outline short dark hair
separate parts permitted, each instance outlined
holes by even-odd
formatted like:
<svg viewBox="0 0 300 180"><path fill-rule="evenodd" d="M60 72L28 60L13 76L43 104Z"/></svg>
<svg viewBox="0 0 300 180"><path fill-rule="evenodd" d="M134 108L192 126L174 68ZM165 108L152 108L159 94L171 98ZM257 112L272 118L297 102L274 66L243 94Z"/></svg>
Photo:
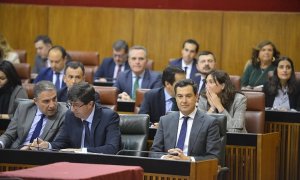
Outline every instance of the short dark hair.
<svg viewBox="0 0 300 180"><path fill-rule="evenodd" d="M48 53L53 50L59 50L62 54L62 58L65 58L67 56L67 52L66 51L62 46L56 45L50 48Z"/></svg>
<svg viewBox="0 0 300 180"><path fill-rule="evenodd" d="M80 68L82 71L84 76L85 72L85 69L83 64L79 61L69 61L66 65L64 71L64 73L65 75L68 68L75 69Z"/></svg>
<svg viewBox="0 0 300 180"><path fill-rule="evenodd" d="M200 56L205 55L212 55L213 57L215 62L216 62L216 58L214 54L210 51L200 51L198 54L198 60Z"/></svg>
<svg viewBox="0 0 300 180"><path fill-rule="evenodd" d="M79 100L85 104L87 104L92 101L95 102L95 90L92 85L90 85L86 82L75 83L69 90L68 93L68 99L70 102L74 102Z"/></svg>
<svg viewBox="0 0 300 180"><path fill-rule="evenodd" d="M178 81L175 85L174 89L175 93L176 96L177 92L177 88L180 87L192 86L194 94L197 95L197 85L193 80L189 79L183 79L185 80Z"/></svg>
<svg viewBox="0 0 300 180"><path fill-rule="evenodd" d="M14 66L11 62L5 60L1 60L3 61L0 61L0 71L1 71L6 75L7 81L7 86L9 87L13 87L13 88L17 86L17 85L21 85L21 80Z"/></svg>
<svg viewBox="0 0 300 180"><path fill-rule="evenodd" d="M43 80L44 81L40 81L36 84L35 85L33 89L35 99L36 98L38 98L39 94L45 91L53 90L56 91L56 88L52 82Z"/></svg>
<svg viewBox="0 0 300 180"><path fill-rule="evenodd" d="M41 41L45 44L51 44L52 46L52 40L46 35L39 35L35 38L34 43L35 43L39 41Z"/></svg>
<svg viewBox="0 0 300 180"><path fill-rule="evenodd" d="M198 53L199 48L199 44L196 40L192 39L189 39L185 40L182 46L182 48L184 48L186 43L192 44L196 45L196 53Z"/></svg>
<svg viewBox="0 0 300 180"><path fill-rule="evenodd" d="M128 53L128 48L129 50L127 42L123 40L116 40L118 41L114 42L113 46L112 46L114 50L119 51L123 49L125 50L125 53Z"/></svg>
<svg viewBox="0 0 300 180"><path fill-rule="evenodd" d="M174 66L168 66L168 67L164 69L162 76L162 82L163 86L165 86L165 82L167 82L171 84L172 86L175 81L175 75L178 74L185 74L185 71L178 67Z"/></svg>

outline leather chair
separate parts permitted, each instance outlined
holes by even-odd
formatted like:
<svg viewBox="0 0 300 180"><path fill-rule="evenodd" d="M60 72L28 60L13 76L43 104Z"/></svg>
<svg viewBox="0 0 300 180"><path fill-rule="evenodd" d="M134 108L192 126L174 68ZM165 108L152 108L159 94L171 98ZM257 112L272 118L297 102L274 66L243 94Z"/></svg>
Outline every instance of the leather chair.
<svg viewBox="0 0 300 180"><path fill-rule="evenodd" d="M134 111L137 115L139 113L140 107L143 101L144 95L147 91L151 90L149 89L137 89L136 92L136 97Z"/></svg>
<svg viewBox="0 0 300 180"><path fill-rule="evenodd" d="M245 120L245 124L247 132L250 133L264 133L265 113L265 94L262 92L247 91L243 91L244 94L247 98L247 107L245 116L246 116Z"/></svg>
<svg viewBox="0 0 300 180"><path fill-rule="evenodd" d="M148 59L146 67L148 68L146 69L153 70L154 68L154 61L152 59Z"/></svg>
<svg viewBox="0 0 300 180"><path fill-rule="evenodd" d="M225 161L226 163L225 156L226 152L227 132L227 119L225 115L224 114L220 114L212 113L211 114L207 114L217 119L220 133L221 144L221 148L220 159L219 164L221 167L219 171L218 178L218 180L224 179L225 177L225 171L226 173L229 169L226 166Z"/></svg>
<svg viewBox="0 0 300 180"><path fill-rule="evenodd" d="M300 81L300 72L295 72L296 79L299 83Z"/></svg>
<svg viewBox="0 0 300 180"><path fill-rule="evenodd" d="M73 61L78 61L82 62L82 63L85 67L85 69L87 69L91 68L93 72L94 73L95 73L98 67L100 61L99 60L99 53L95 51L67 51L67 52L70 56Z"/></svg>
<svg viewBox="0 0 300 180"><path fill-rule="evenodd" d="M234 86L235 86L236 90L239 90L237 91L241 90L241 77L237 75L229 75L230 79Z"/></svg>
<svg viewBox="0 0 300 180"><path fill-rule="evenodd" d="M118 154L139 156L143 153L137 151L146 151L147 149L147 145L149 126L149 115L145 114L121 114L120 117L120 127L122 143L122 150Z"/></svg>
<svg viewBox="0 0 300 180"><path fill-rule="evenodd" d="M118 90L116 87L98 86L94 86L95 91L99 93L100 97L100 99L101 105L106 107L110 108L115 111L117 110L117 106Z"/></svg>
<svg viewBox="0 0 300 180"><path fill-rule="evenodd" d="M23 84L24 83L30 83L31 79L31 69L30 64L26 63L20 63L18 64L13 64Z"/></svg>
<svg viewBox="0 0 300 180"><path fill-rule="evenodd" d="M30 99L33 99L34 97L34 91L33 91L35 84L30 83L24 84L23 82L22 86L26 91L28 95L29 100Z"/></svg>
<svg viewBox="0 0 300 180"><path fill-rule="evenodd" d="M20 63L27 63L27 54L26 50L15 50L15 53L16 51L18 55L20 60Z"/></svg>
<svg viewBox="0 0 300 180"><path fill-rule="evenodd" d="M89 83L89 84L93 84L93 81L94 73L93 69L89 67L85 67L85 81Z"/></svg>

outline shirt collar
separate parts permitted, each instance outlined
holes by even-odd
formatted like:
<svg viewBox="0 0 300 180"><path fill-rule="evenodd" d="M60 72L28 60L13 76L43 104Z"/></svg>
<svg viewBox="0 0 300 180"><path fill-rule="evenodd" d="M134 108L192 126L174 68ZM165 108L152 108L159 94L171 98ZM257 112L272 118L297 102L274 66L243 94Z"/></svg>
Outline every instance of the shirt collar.
<svg viewBox="0 0 300 180"><path fill-rule="evenodd" d="M197 108L195 107L194 111L187 116L190 117L192 119L194 119L197 111ZM184 117L185 115L182 114L180 110L180 117L179 115L180 119Z"/></svg>
<svg viewBox="0 0 300 180"><path fill-rule="evenodd" d="M167 101L171 99L172 97L166 90L166 88L164 88L165 101Z"/></svg>
<svg viewBox="0 0 300 180"><path fill-rule="evenodd" d="M139 74L140 79L143 79L145 73L145 69L142 74L141 72L140 76ZM132 72L132 77L135 78L137 77L136 74Z"/></svg>
<svg viewBox="0 0 300 180"><path fill-rule="evenodd" d="M92 123L94 115L95 109L95 104L92 111L90 114L87 119L85 119L87 122Z"/></svg>
<svg viewBox="0 0 300 180"><path fill-rule="evenodd" d="M36 116L41 116L43 113L39 110L41 109L37 108Z"/></svg>

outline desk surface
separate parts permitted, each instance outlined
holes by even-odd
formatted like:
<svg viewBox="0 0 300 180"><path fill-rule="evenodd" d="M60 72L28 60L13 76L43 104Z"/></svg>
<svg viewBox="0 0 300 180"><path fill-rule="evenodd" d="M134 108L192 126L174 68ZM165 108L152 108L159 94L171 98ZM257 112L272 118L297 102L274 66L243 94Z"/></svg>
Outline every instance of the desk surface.
<svg viewBox="0 0 300 180"><path fill-rule="evenodd" d="M126 180L143 180L143 169L138 166L126 166L114 165L92 164L75 163L63 162L58 162L60 163L55 163L47 165L32 168L13 171L4 172L0 173L0 177L18 177L28 179L87 179L103 179L108 180L112 179L115 180L119 179Z"/></svg>

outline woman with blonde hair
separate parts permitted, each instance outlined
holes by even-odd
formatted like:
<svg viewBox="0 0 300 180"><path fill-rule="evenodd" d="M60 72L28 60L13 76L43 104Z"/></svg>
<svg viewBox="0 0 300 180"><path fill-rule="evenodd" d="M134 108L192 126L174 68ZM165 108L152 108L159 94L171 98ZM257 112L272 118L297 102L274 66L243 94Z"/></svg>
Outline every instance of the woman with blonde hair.
<svg viewBox="0 0 300 180"><path fill-rule="evenodd" d="M20 63L20 60L18 55L10 46L5 37L1 34L0 35L0 48L2 49L4 54L3 55L3 60L5 60L9 61L13 63Z"/></svg>

